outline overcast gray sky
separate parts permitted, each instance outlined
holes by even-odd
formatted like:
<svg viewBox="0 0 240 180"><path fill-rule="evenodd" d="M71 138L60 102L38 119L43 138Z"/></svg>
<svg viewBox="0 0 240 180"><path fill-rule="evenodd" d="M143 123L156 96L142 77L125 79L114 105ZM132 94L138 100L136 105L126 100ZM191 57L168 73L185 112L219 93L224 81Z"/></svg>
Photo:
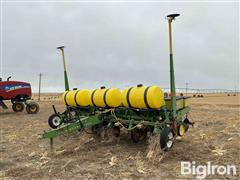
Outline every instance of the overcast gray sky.
<svg viewBox="0 0 240 180"><path fill-rule="evenodd" d="M32 82L33 90L37 92L38 82L38 73L43 72L43 91L64 91L63 68L60 53L55 47L62 45L66 46L65 51L70 87L87 88L93 89L102 86L123 88L141 83L148 85L159 85L163 87L169 87L169 67L168 30L167 21L163 18L170 13L180 13L181 15L173 24L173 47L176 82L176 87L185 87L185 82L189 83L191 88L217 88L234 89L234 86L239 84L239 26L238 3L163 3L159 2L145 3L141 2L121 3L48 3L30 3L2 2L1 15L2 22L1 29L2 33L1 42L2 53L1 73L4 79L12 74L14 80Z"/></svg>

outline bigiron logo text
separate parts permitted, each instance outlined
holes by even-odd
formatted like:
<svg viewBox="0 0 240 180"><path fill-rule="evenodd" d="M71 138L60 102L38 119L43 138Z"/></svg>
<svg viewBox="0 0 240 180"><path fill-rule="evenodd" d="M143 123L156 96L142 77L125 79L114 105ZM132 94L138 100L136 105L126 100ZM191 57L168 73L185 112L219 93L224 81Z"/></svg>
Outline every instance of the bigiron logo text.
<svg viewBox="0 0 240 180"><path fill-rule="evenodd" d="M181 161L181 175L196 175L196 178L204 178L209 175L236 175L237 171L237 169L235 165L215 165L210 162L206 162L208 163L204 165L197 165L195 161L190 162L188 161Z"/></svg>

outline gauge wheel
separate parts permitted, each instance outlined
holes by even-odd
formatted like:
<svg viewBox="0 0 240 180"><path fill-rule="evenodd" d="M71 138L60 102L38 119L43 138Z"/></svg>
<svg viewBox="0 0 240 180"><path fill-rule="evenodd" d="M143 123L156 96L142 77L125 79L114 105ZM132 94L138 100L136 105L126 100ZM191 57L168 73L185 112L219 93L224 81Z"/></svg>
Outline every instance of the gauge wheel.
<svg viewBox="0 0 240 180"><path fill-rule="evenodd" d="M38 104L34 102L31 102L27 104L26 109L27 113L30 114L35 114L39 112L39 105Z"/></svg>
<svg viewBox="0 0 240 180"><path fill-rule="evenodd" d="M160 146L162 150L167 151L171 149L173 145L173 142L174 134L171 128L169 127L165 127L167 128L164 128L160 135Z"/></svg>
<svg viewBox="0 0 240 180"><path fill-rule="evenodd" d="M24 103L20 102L14 102L12 106L13 111L16 112L22 112L24 109Z"/></svg>
<svg viewBox="0 0 240 180"><path fill-rule="evenodd" d="M131 138L134 143L137 143L144 140L147 136L147 130L145 129L135 129L131 131Z"/></svg>
<svg viewBox="0 0 240 180"><path fill-rule="evenodd" d="M59 115L55 114L52 114L48 119L48 123L51 128L55 129L59 127L62 123L62 121Z"/></svg>

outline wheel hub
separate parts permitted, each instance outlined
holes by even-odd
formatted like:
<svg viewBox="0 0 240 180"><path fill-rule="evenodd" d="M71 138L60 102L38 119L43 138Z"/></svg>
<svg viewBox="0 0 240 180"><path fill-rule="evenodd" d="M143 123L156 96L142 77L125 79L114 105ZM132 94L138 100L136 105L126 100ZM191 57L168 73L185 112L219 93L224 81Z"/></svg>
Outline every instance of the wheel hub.
<svg viewBox="0 0 240 180"><path fill-rule="evenodd" d="M17 105L16 108L18 110L22 109L21 108L21 105Z"/></svg>
<svg viewBox="0 0 240 180"><path fill-rule="evenodd" d="M61 121L59 117L54 117L52 122L54 122L52 123L56 126L59 126L61 123Z"/></svg>
<svg viewBox="0 0 240 180"><path fill-rule="evenodd" d="M35 106L31 106L30 109L31 111L35 111L36 109L36 107Z"/></svg>
<svg viewBox="0 0 240 180"><path fill-rule="evenodd" d="M173 143L173 133L171 131L168 135L169 140L168 140L166 144L168 148L172 148L171 147Z"/></svg>
<svg viewBox="0 0 240 180"><path fill-rule="evenodd" d="M184 135L185 131L185 127L182 125L180 125L179 128L179 135L182 136Z"/></svg>

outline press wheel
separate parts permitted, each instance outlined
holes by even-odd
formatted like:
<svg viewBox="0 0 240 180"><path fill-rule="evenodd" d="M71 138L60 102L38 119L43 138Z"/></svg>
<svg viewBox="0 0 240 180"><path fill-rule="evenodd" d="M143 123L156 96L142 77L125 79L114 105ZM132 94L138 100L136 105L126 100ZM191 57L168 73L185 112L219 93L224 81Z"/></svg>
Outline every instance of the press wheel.
<svg viewBox="0 0 240 180"><path fill-rule="evenodd" d="M135 129L131 131L131 138L134 143L136 143L140 141L142 141L146 138L147 134L147 130L145 129Z"/></svg>
<svg viewBox="0 0 240 180"><path fill-rule="evenodd" d="M120 135L120 127L118 126L114 126L112 129L112 135L116 137L119 137Z"/></svg>

